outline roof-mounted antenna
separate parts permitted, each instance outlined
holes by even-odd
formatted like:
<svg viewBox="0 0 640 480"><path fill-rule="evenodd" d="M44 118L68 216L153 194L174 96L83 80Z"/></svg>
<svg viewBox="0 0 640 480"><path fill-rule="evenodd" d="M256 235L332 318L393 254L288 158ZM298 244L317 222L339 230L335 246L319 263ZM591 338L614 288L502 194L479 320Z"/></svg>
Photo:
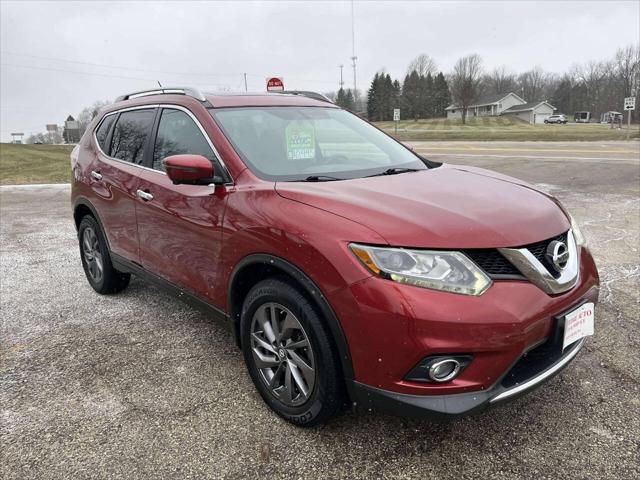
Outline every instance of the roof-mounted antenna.
<svg viewBox="0 0 640 480"><path fill-rule="evenodd" d="M160 88L163 88L160 82L161 81L157 81L158 84Z"/></svg>

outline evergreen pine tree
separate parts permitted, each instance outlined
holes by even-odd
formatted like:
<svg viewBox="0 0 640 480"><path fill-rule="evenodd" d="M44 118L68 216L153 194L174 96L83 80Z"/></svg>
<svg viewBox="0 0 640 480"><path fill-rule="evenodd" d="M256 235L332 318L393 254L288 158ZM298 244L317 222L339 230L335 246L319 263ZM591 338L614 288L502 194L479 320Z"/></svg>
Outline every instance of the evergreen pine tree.
<svg viewBox="0 0 640 480"><path fill-rule="evenodd" d="M368 91L367 98L367 116L369 120L373 121L377 120L376 116L377 116L379 97L378 87L379 81L379 75L380 74L376 73L372 81L371 86Z"/></svg>
<svg viewBox="0 0 640 480"><path fill-rule="evenodd" d="M393 116L394 100L393 96L394 89L393 82L389 74L386 74L384 78L383 84L384 100L384 107L381 120L386 121L392 120Z"/></svg>
<svg viewBox="0 0 640 480"><path fill-rule="evenodd" d="M339 106L343 108L345 108L345 92L343 88L341 87L338 91L335 103Z"/></svg>
<svg viewBox="0 0 640 480"><path fill-rule="evenodd" d="M353 111L355 108L355 99L353 93L351 89L347 89L345 96L343 108Z"/></svg>
<svg viewBox="0 0 640 480"><path fill-rule="evenodd" d="M423 118L434 118L434 99L435 101L434 81L431 73L428 73L426 77L423 77L421 96L422 98Z"/></svg>
<svg viewBox="0 0 640 480"><path fill-rule="evenodd" d="M439 72L434 81L433 92L434 90L434 100L433 117L438 118L446 116L446 107L451 104L451 96L448 84L442 72Z"/></svg>
<svg viewBox="0 0 640 480"><path fill-rule="evenodd" d="M420 115L419 97L420 85L420 77L416 71L414 70L406 77L402 89L402 98L404 107L407 113L405 118L412 118L417 119Z"/></svg>

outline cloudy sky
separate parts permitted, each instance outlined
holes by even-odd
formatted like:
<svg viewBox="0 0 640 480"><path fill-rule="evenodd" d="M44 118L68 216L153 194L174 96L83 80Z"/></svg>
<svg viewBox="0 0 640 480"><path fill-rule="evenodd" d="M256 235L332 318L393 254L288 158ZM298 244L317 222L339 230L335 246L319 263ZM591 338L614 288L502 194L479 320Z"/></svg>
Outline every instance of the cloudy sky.
<svg viewBox="0 0 640 480"><path fill-rule="evenodd" d="M2 2L0 31L1 71L0 76L1 140L8 141L10 132L20 131L26 133L43 131L45 123L62 123L68 114L74 115L97 100L113 99L121 93L155 86L157 80L166 85L192 85L208 91L245 89L243 73L247 73L249 90L263 90L266 75L283 76L287 89L337 90L340 64L344 64L345 81L352 85L351 54L351 3L347 1L323 2L113 2ZM512 71L522 71L537 65L548 71L563 72L575 63L610 58L620 46L640 41L640 1L494 2L355 2L355 46L358 59L358 87L366 89L374 73L383 68L395 77L403 76L408 62L421 52L431 55L443 71L449 71L458 57L471 53L480 53L488 70L504 64Z"/></svg>

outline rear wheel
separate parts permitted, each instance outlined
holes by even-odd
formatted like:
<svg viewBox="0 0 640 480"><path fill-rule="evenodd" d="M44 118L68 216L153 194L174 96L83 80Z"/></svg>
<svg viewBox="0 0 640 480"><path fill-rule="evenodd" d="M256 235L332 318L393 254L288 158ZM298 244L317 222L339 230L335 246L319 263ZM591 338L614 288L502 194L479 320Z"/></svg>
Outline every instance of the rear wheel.
<svg viewBox="0 0 640 480"><path fill-rule="evenodd" d="M300 426L311 427L324 422L337 412L343 401L342 385L336 352L327 329L315 309L304 296L292 286L280 279L269 279L259 283L248 293L243 305L241 319L242 349L250 375L263 400L279 415Z"/></svg>
<svg viewBox="0 0 640 480"><path fill-rule="evenodd" d="M111 259L104 236L96 220L92 216L88 215L81 220L78 232L81 259L87 280L94 290L99 293L104 294L116 293L123 290L128 286L130 279L130 274L121 272L115 269L112 264Z"/></svg>

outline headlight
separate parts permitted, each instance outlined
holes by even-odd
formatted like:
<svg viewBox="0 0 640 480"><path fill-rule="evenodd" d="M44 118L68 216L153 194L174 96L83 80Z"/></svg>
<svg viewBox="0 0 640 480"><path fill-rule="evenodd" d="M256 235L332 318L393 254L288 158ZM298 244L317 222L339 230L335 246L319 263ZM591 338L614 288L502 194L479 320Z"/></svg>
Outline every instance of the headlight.
<svg viewBox="0 0 640 480"><path fill-rule="evenodd" d="M394 281L426 288L468 295L480 295L493 283L486 274L461 252L449 251L414 250L407 249L375 247L357 244L349 244L350 248L357 257L369 270L378 275Z"/></svg>
<svg viewBox="0 0 640 480"><path fill-rule="evenodd" d="M586 239L582 233L577 223L574 219L570 214L568 214L570 221L571 225L571 229L572 231L577 245L584 246L587 244Z"/></svg>

